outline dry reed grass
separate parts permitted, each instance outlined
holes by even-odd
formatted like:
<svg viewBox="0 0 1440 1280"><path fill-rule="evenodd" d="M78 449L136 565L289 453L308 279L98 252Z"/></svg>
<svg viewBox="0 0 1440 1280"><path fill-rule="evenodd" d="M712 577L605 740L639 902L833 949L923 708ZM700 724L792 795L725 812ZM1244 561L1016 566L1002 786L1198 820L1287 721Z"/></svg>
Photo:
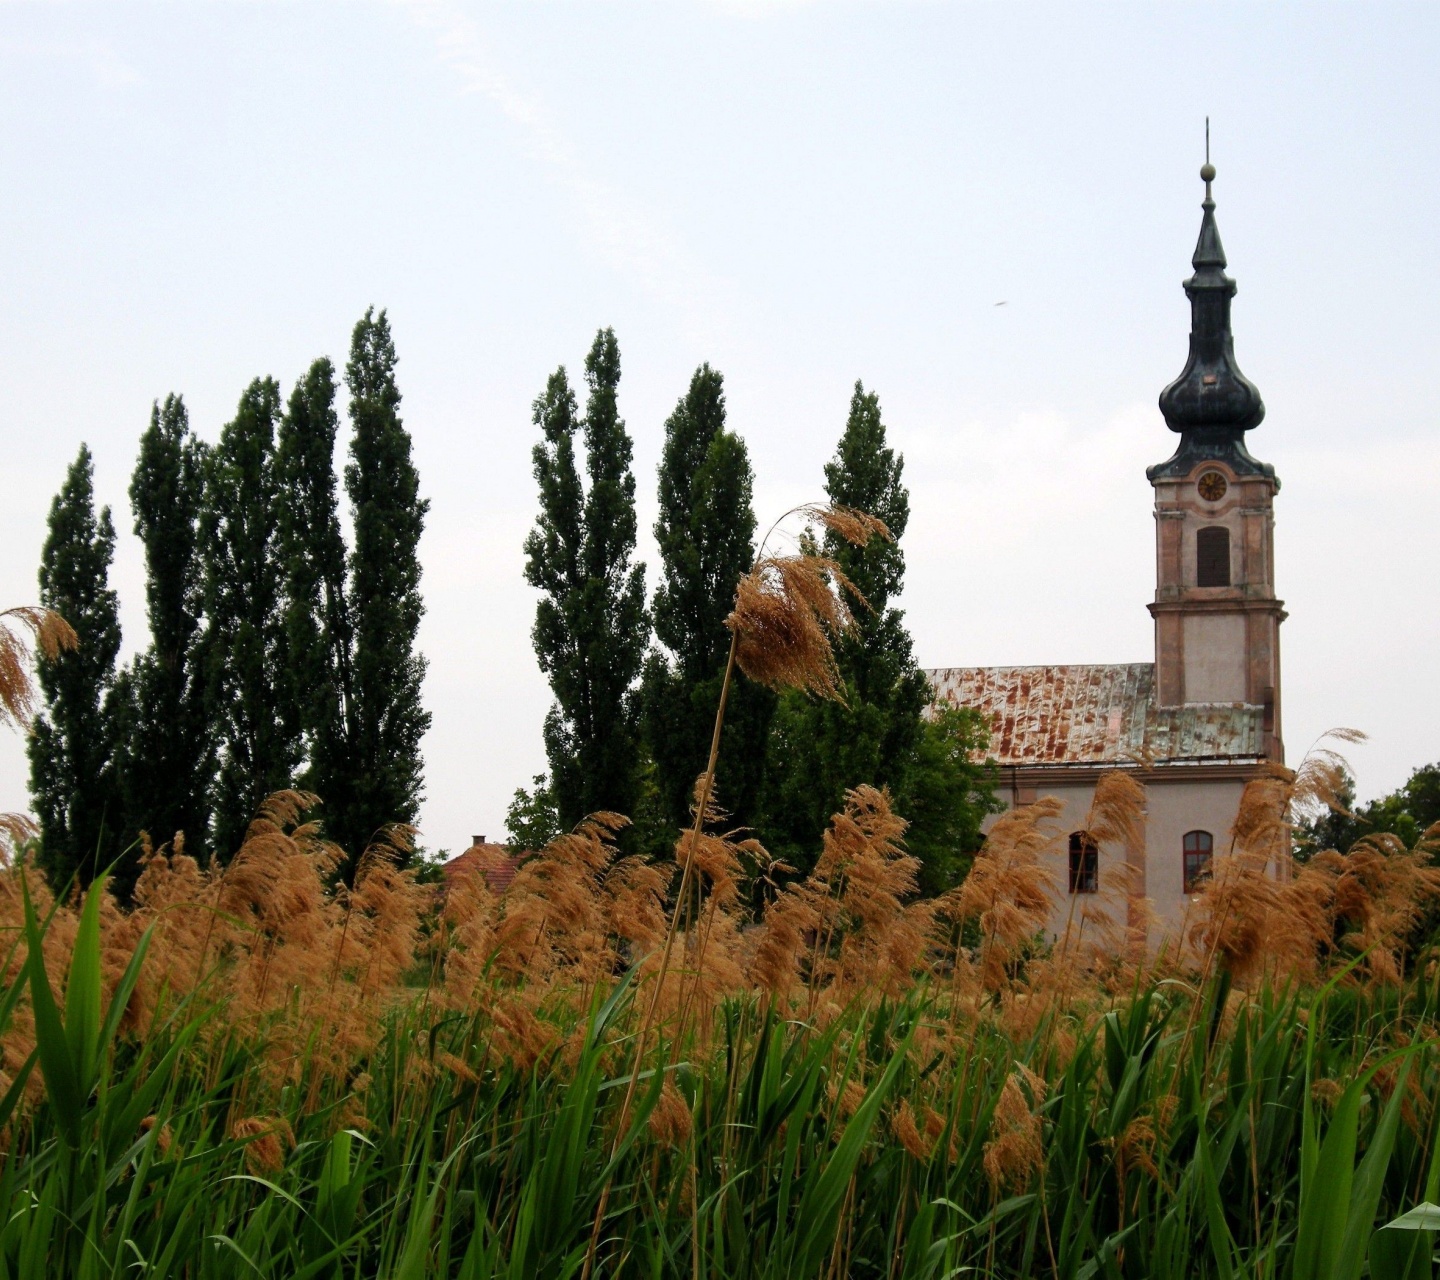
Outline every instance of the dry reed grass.
<svg viewBox="0 0 1440 1280"><path fill-rule="evenodd" d="M54 611L36 606L18 606L0 612L0 724L24 730L29 726L37 709L35 691L30 672L36 653L52 662L63 652L77 648L78 637L68 622Z"/></svg>
<svg viewBox="0 0 1440 1280"><path fill-rule="evenodd" d="M813 537L801 536L794 554L766 554L763 549L751 571L739 581L734 608L726 621L736 638L735 661L749 678L774 690L798 689L826 698L844 700L831 641L854 630L856 623L851 598L864 608L869 606L834 558L820 554ZM878 518L844 507L809 505L787 513L817 522L841 540L860 547L874 537L893 540L889 530Z"/></svg>
<svg viewBox="0 0 1440 1280"><path fill-rule="evenodd" d="M1401 977L1401 954L1407 935L1431 899L1440 896L1440 823L1425 834L1413 850L1391 835L1365 836L1347 851L1321 850L1302 863L1294 857L1293 833L1297 818L1327 807L1341 812L1339 796L1348 772L1344 759L1330 747L1318 746L1293 770L1277 764L1268 765L1245 786L1233 828L1230 853L1217 859L1187 937L1209 964L1219 962L1242 987L1283 978L1313 979L1333 956L1358 957L1363 972L1374 983L1392 983ZM1341 742L1363 741L1364 734L1340 728L1325 736Z"/></svg>
<svg viewBox="0 0 1440 1280"><path fill-rule="evenodd" d="M668 1027L672 1045L696 1025L703 1045L723 1001L748 992L823 1026L856 1002L901 998L927 980L948 990L952 1024L917 1035L917 1053L955 1062L976 1019L989 1016L1020 1041L1049 1026L1044 1052L1065 1059L1081 1029L1148 965L1202 973L1223 965L1241 988L1269 979L1315 978L1333 956L1361 958L1356 980L1382 986L1400 980L1403 942L1428 900L1440 895L1440 824L1412 851L1390 836L1366 837L1347 852L1323 851L1297 867L1289 844L1296 813L1335 804L1345 761L1322 748L1293 771L1271 765L1245 787L1227 856L1219 858L1186 932L1191 951L1153 957L1134 947L1139 894L1121 878L1125 927L1114 918L1120 901L1087 903L1052 946L1043 937L1056 913L1060 802L1049 797L1000 815L964 884L933 902L916 898L917 861L904 850L905 824L881 789L855 787L832 822L813 872L779 889L759 920L747 910L751 877L774 877L776 866L756 840L725 826L713 797L714 765L697 782L694 826L679 836L670 865L619 856L615 839L628 820L596 813L525 862L504 894L491 890L483 854L464 863L438 899L400 865L414 843L410 828L390 827L361 855L352 886L335 875L344 855L307 816L318 798L289 790L268 798L229 865L202 867L185 852L183 835L156 851L147 842L131 908L106 899L102 911L102 980L112 990L146 929L156 936L121 1026L137 1035L159 1024L174 1003L201 992L227 1006L226 1029L264 1042L262 1092L288 1082L350 1079L375 1046L387 1013L407 1000L433 999L487 1028L474 1063L448 1054L437 1065L466 1079L500 1061L523 1065L574 1057L570 1028L618 973L634 964L650 1028ZM732 619L736 658L773 683L836 694L831 638L852 623L843 575L808 542L797 556L762 558L740 590ZM1020 1185L1037 1169L1039 1080L1018 1063L1001 1092L984 1166L996 1187ZM50 920L44 966L59 987L77 934L78 900L56 903L29 860L12 858L0 872L0 932L20 936L24 892ZM1130 772L1102 776L1084 830L1099 846L1144 850L1145 791ZM897 1140L919 1158L930 1159L946 1122L939 1113L905 1099L891 1117ZM14 631L3 628L4 715L20 723L34 706ZM0 1044L2 1085L34 1049L34 1019L21 999ZM649 1124L661 1145L685 1145L689 1106L668 1082ZM236 1116L232 1131L249 1139L257 1169L281 1159L284 1134L262 1116ZM74 639L53 613L10 611L49 655ZM859 514L807 507L805 515L858 542L885 530ZM1120 1140L1126 1162L1144 1168L1155 1127L1146 1119ZM842 1111L858 1105L860 1081L849 1080L836 1100ZM17 944L2 976L13 981L26 957ZM29 829L11 822L5 829L16 843ZM413 982L429 969L423 997Z"/></svg>
<svg viewBox="0 0 1440 1280"><path fill-rule="evenodd" d="M78 646L78 637L69 623L55 611L35 606L18 606L0 612L0 725L28 732L37 709L37 694L31 675L31 667L37 655L51 661ZM0 813L0 858L8 858L39 835L39 829L32 819L22 813Z"/></svg>
<svg viewBox="0 0 1440 1280"><path fill-rule="evenodd" d="M1146 967L1193 975L1224 965L1241 988L1267 980L1317 977L1330 961L1362 957L1350 982L1386 986L1399 980L1402 941L1426 900L1440 894L1440 871L1430 864L1440 829L1413 851L1386 837L1367 838L1345 853L1326 851L1284 877L1263 862L1284 826L1274 809L1293 795L1294 781L1274 770L1255 783L1237 825L1236 851L1220 860L1190 924L1191 951L1134 962L1112 950L1114 938L1090 922L1050 945L1042 940L1060 896L1048 869L1060 838L1058 802L1046 799L1000 816L966 883L936 901L915 897L916 862L904 849L905 824L881 789L856 787L832 822L813 873L784 887L758 920L750 913L747 876L765 865L764 851L743 833L712 830L724 817L712 805L699 833L682 834L672 863L650 864L622 856L615 842L625 820L598 814L523 863L505 894L491 890L479 859L469 861L438 896L396 864L411 835L398 827L365 852L350 888L334 877L339 851L304 817L315 797L287 791L268 800L229 867L202 867L177 843L149 852L130 909L107 900L102 914L103 980L112 989L143 931L153 925L156 938L124 1019L131 1033L144 1036L178 1001L199 992L227 1009L211 1034L241 1035L264 1045L261 1070L230 1118L233 1131L275 1109L276 1089L305 1080L356 1081L392 1010L427 999L476 1020L473 1050L438 1058L429 1069L477 1079L500 1064L564 1066L575 1057L574 1026L622 970L636 965L637 1010L652 1004L666 1044L693 1027L687 1053L703 1053L721 1005L748 994L816 1027L828 1026L853 1004L904 998L923 983L943 996L951 1022L916 1032L915 1059L962 1072L979 1023L990 1023L1014 1044L1035 1043L1052 1070ZM1037 1169L1038 1062L1010 1065L985 1150L985 1168L997 1191L1022 1186ZM33 865L21 858L0 871L0 929L13 939L21 927L23 881L41 914L53 912L44 965L59 988L76 934L79 901L55 903ZM934 1159L947 1121L923 1096L902 1101L889 1120L897 1141L919 1159ZM1090 830L1111 840L1134 838L1142 794L1110 785L1092 813ZM688 1103L669 1085L648 1125L660 1146L685 1147ZM0 1069L10 1077L35 1047L33 1018L22 999L5 1034ZM1117 1158L1142 1169L1163 1118L1152 1117L1118 1139ZM661 968L669 906L688 870L693 889L676 933L674 965ZM267 1167L284 1135L254 1127L253 1161ZM840 1112L858 1105L864 1079L850 1079L835 1100ZM24 963L23 945L9 957L8 978Z"/></svg>

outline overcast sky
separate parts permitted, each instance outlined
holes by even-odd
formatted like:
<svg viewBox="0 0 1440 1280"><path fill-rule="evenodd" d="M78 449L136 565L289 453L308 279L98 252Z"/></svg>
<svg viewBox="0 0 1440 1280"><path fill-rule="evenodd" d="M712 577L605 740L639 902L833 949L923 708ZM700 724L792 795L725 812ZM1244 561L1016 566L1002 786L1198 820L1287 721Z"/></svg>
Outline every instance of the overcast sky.
<svg viewBox="0 0 1440 1280"><path fill-rule="evenodd" d="M724 371L732 427L749 443L761 521L818 493L857 377L877 391L912 492L905 606L922 665L1151 660L1154 526L1144 468L1173 451L1155 396L1184 364L1189 312L1181 289L1199 225L1204 116L1211 115L1219 223L1239 292L1234 308L1237 356L1269 407L1248 446L1277 469L1277 587L1291 614L1282 631L1286 741L1292 764L1328 726L1355 725L1373 738L1351 752L1363 796L1387 790L1439 755L1440 241L1440 5L707 3L0 4L0 605L34 601L46 510L82 440L95 452L99 496L114 507L126 653L144 645L143 567L124 492L153 399L181 391L200 434L213 441L251 377L272 373L287 386L319 354L343 361L352 324L369 304L388 307L401 359L402 408L431 510L423 545L428 707L424 841L433 851L501 832L510 794L544 766L540 727L550 696L529 648L535 596L523 583L521 543L535 515L530 404L559 363L576 373L597 328L613 324L622 352L621 408L633 437L647 561L663 421L701 360ZM27 808L22 741L0 739L0 810Z"/></svg>

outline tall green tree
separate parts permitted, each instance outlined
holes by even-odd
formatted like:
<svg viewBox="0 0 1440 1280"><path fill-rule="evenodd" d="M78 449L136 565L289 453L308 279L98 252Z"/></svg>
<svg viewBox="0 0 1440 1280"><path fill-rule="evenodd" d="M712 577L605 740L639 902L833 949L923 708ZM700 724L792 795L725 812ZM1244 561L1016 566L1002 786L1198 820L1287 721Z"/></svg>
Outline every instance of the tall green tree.
<svg viewBox="0 0 1440 1280"><path fill-rule="evenodd" d="M276 456L277 488L282 497L277 522L284 586L284 624L291 698L302 731L305 766L300 781L323 800L322 816L332 833L343 827L345 815L355 809L357 780L352 745L358 735L354 678L354 638L347 580L347 551L341 527L335 466L337 428L335 369L329 358L317 359L292 391L279 429Z"/></svg>
<svg viewBox="0 0 1440 1280"><path fill-rule="evenodd" d="M84 884L121 854L121 797L116 765L117 741L121 719L114 693L116 659L121 641L117 596L107 581L116 539L109 509L94 510L93 457L83 444L50 508L39 576L40 602L64 616L76 632L79 646L50 660L41 659L37 671L45 704L28 743L32 799L41 827L41 863L53 885L61 889L74 874Z"/></svg>
<svg viewBox="0 0 1440 1280"><path fill-rule="evenodd" d="M144 548L147 573L146 600L151 643L128 671L129 710L121 770L130 836L147 831L157 844L184 832L187 850L199 856L208 848L211 780L216 746L207 710L202 645L204 559L201 538L204 502L205 446L191 432L184 400L173 394L153 406L149 427L141 437L139 455L129 489L135 531Z"/></svg>
<svg viewBox="0 0 1440 1280"><path fill-rule="evenodd" d="M300 727L291 696L283 603L283 576L277 530L279 503L274 453L276 424L281 412L280 388L272 378L254 380L241 397L234 419L224 429L208 460L204 514L207 708L218 739L219 760L213 795L213 841L218 856L228 859L238 848L257 807L269 793L292 786L300 759Z"/></svg>
<svg viewBox="0 0 1440 1280"><path fill-rule="evenodd" d="M983 767L972 763L972 754L985 746L985 726L965 712L925 717L933 697L927 679L917 665L902 611L892 603L902 591L905 563L901 541L909 520L909 496L903 481L903 458L888 445L878 397L857 381L836 455L825 467L826 495L833 504L863 510L884 520L893 538L855 547L828 533L824 551L838 562L868 604L858 610L858 629L837 644L836 655L845 693L845 703L816 699L796 692L784 696L774 724L762 835L771 851L802 870L814 864L828 819L841 807L845 789L863 783L890 788L898 812L911 821L907 842L922 862L922 887L933 892L953 883L978 845L980 821L993 809L993 794Z"/></svg>
<svg viewBox="0 0 1440 1280"><path fill-rule="evenodd" d="M726 429L723 376L706 364L697 369L686 392L667 421L659 475L659 517L654 528L662 565L652 610L656 638L665 649L647 657L642 687L643 726L666 816L671 826L687 826L696 779L706 766L730 639L724 620L733 606L736 584L753 564L756 521L753 509L753 477L744 441ZM756 803L765 772L766 741L776 699L771 692L737 675L729 700L722 738L723 769L715 794L737 823L749 825L757 818Z"/></svg>
<svg viewBox="0 0 1440 1280"><path fill-rule="evenodd" d="M1429 828L1440 821L1440 762L1414 769L1407 781L1394 791L1361 805L1356 803L1355 779L1347 772L1342 775L1334 809L1327 809L1298 823L1296 830L1297 856L1303 860L1321 850L1347 851L1365 835L1386 834L1397 836L1408 848L1414 849Z"/></svg>
<svg viewBox="0 0 1440 1280"><path fill-rule="evenodd" d="M568 829L590 812L605 810L634 814L639 792L641 764L638 699L635 688L648 640L643 565L631 565L637 530L631 442L618 412L619 352L613 329L599 331L584 365L588 396L583 424L563 366L549 379L545 392L535 401L533 419L545 437L533 450L534 471L540 493L540 514L525 544L527 581L542 592L532 636L540 667L549 678L556 699L543 727L551 784L561 824ZM575 448L577 434L583 438L588 489L581 478Z"/></svg>
<svg viewBox="0 0 1440 1280"><path fill-rule="evenodd" d="M352 702L348 789L341 787L326 826L355 858L381 827L392 822L415 822L423 794L423 764L419 745L431 722L421 698L426 662L415 646L423 613L418 546L429 505L419 494L419 476L412 459L411 439L398 412L401 397L395 379L397 357L386 312L371 308L354 327L346 372L353 432L344 484L353 510L354 543L350 559L349 617L353 626ZM330 648L338 663L344 648L332 634Z"/></svg>

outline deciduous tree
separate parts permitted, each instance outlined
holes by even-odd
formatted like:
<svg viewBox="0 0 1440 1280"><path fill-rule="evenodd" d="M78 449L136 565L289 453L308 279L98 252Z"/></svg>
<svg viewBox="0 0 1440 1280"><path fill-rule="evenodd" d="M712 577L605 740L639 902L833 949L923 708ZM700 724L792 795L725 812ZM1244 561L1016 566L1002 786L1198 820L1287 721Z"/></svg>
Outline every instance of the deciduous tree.
<svg viewBox="0 0 1440 1280"><path fill-rule="evenodd" d="M697 369L686 392L667 421L659 475L659 516L654 530L661 558L660 579L653 604L654 635L664 648L647 657L642 688L643 726L667 820L674 827L687 826L696 778L706 766L730 638L724 621L733 604L736 584L753 564L756 522L752 500L753 479L745 443L726 428L723 376L706 364ZM738 675L728 702L722 741L723 774L716 796L738 824L754 822L757 796L764 774L769 723L775 703L775 695Z"/></svg>
<svg viewBox="0 0 1440 1280"><path fill-rule="evenodd" d="M219 757L213 797L213 835L215 852L223 859L234 855L260 802L272 792L292 786L300 759L300 727L291 696L283 603L283 576L277 530L279 501L274 456L275 427L281 411L280 388L272 378L253 380L208 459L204 518L207 708L218 739Z"/></svg>
<svg viewBox="0 0 1440 1280"><path fill-rule="evenodd" d="M638 793L640 761L637 699L634 688L648 639L643 566L631 564L637 534L631 442L618 412L619 352L614 332L608 328L598 333L584 366L589 395L582 424L563 366L552 376L534 406L534 421L545 437L533 450L534 471L540 492L540 515L525 543L527 581L541 591L532 637L540 665L550 681L556 700L545 721L544 737L559 820L567 829L591 811L633 812ZM581 478L575 448L577 434L583 438L588 489Z"/></svg>
<svg viewBox="0 0 1440 1280"><path fill-rule="evenodd" d="M828 533L824 551L837 561L869 605L857 609L858 629L838 642L835 654L844 686L845 702L821 700L794 692L783 696L773 729L762 835L771 851L802 870L814 864L828 817L842 807L845 790L862 783L890 788L896 811L911 821L907 839L923 863L922 886L933 892L952 882L979 841L979 823L994 805L986 771L971 758L985 743L984 725L962 714L925 718L932 696L927 679L917 665L903 613L893 603L902 589L905 563L901 541L909 520L909 494L903 483L903 459L888 445L878 397L857 381L836 455L825 467L827 497L834 505L859 509L882 519L892 535L857 547Z"/></svg>
<svg viewBox="0 0 1440 1280"><path fill-rule="evenodd" d="M144 547L146 567L146 607L151 640L129 671L130 710L121 769L130 837L145 830L158 845L183 831L187 850L198 857L207 849L215 739L207 712L202 646L204 563L202 539L206 447L191 432L184 400L173 394L152 408L151 424L141 437L139 455L129 489L135 532Z"/></svg>
<svg viewBox="0 0 1440 1280"><path fill-rule="evenodd" d="M116 541L109 508L94 510L93 457L83 444L50 508L39 576L40 604L59 613L75 630L78 646L37 663L44 704L28 743L32 797L41 830L41 864L58 890L75 875L84 884L118 857L122 849L121 797L116 765L117 743L122 719L114 691L116 660L121 641L117 596L107 581Z"/></svg>
<svg viewBox="0 0 1440 1280"><path fill-rule="evenodd" d="M302 785L322 799L321 816L329 833L344 835L345 815L357 805L353 744L358 733L354 684L354 640L347 579L347 550L341 527L334 456L338 425L334 368L329 358L320 358L293 388L279 430L276 457L277 485L282 498L278 514L279 548L283 566L285 630L291 698L302 730L304 759Z"/></svg>
<svg viewBox="0 0 1440 1280"><path fill-rule="evenodd" d="M349 615L353 629L353 702L348 785L332 804L327 829L355 858L386 823L415 823L423 793L423 764L420 748L431 718L421 699L426 663L416 644L423 611L418 547L429 505L420 495L410 436L399 414L400 393L395 380L397 357L386 312L371 308L354 327L346 373L353 433L344 481L353 512L354 539L350 560Z"/></svg>

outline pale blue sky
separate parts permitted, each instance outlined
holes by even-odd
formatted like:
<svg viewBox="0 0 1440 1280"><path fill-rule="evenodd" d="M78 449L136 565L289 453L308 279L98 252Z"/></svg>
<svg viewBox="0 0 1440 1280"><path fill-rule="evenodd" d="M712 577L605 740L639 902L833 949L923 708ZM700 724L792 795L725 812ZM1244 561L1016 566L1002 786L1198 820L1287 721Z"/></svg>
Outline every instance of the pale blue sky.
<svg viewBox="0 0 1440 1280"><path fill-rule="evenodd" d="M143 575L124 492L152 399L183 391L199 432L212 440L253 375L292 379L319 353L343 360L350 327L368 303L388 306L399 348L403 407L432 511L422 550L433 729L426 742L425 842L434 849L501 832L509 794L543 766L539 724L550 699L528 645L535 598L522 581L520 544L534 515L529 404L557 363L577 368L597 327L616 327L624 365L621 404L634 438L647 558L662 421L702 359L726 373L731 422L751 446L761 519L817 493L857 376L878 391L913 491L906 606L922 664L1149 660L1154 537L1144 467L1172 451L1154 397L1184 363L1189 314L1180 288L1198 227L1204 115L1212 116L1220 226L1240 292L1234 308L1238 357L1270 409L1249 447L1282 475L1276 524L1287 741L1292 760L1331 724L1352 724L1373 734L1352 756L1367 795L1440 756L1438 496L1440 5L736 3L0 4L0 425L8 480L0 522L0 603L32 601L46 508L81 440L96 452L99 494L115 506L127 650L144 643ZM14 736L0 742L0 810L25 807L23 750Z"/></svg>

